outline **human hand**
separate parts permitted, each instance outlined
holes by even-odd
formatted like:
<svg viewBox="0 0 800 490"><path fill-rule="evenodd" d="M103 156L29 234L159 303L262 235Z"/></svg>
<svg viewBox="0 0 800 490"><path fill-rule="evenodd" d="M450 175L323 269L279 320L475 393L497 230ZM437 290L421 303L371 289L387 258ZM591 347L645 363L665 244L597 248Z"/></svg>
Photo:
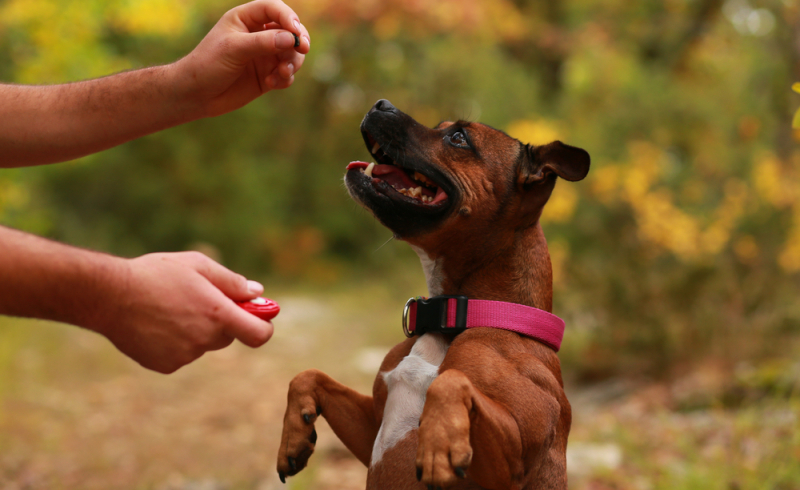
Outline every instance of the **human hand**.
<svg viewBox="0 0 800 490"><path fill-rule="evenodd" d="M109 302L115 305L108 314L100 317L100 324L92 328L107 337L119 350L147 368L162 373L170 373L202 356L205 352L226 347L236 338L250 347L258 347L268 341L273 332L273 325L246 312L233 302L254 299L264 291L262 286L231 271L198 252L158 253L127 260L127 275L119 291L115 291Z"/></svg>
<svg viewBox="0 0 800 490"><path fill-rule="evenodd" d="M241 107L270 90L287 88L294 82L294 75L301 67L310 48L310 36L294 11L280 0L256 0L232 9L226 13L191 53L172 65L178 78L178 86L199 109L202 116L217 116ZM299 46L295 47L294 35L298 36Z"/></svg>

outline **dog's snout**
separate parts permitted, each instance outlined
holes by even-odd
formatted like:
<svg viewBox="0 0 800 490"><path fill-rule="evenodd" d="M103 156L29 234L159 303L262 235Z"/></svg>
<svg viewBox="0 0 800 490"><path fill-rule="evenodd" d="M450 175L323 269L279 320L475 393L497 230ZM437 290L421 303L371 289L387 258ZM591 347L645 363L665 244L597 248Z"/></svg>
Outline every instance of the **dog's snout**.
<svg viewBox="0 0 800 490"><path fill-rule="evenodd" d="M374 105L371 112L374 111L386 112L397 113L398 111L392 104L392 103L385 99L380 99Z"/></svg>

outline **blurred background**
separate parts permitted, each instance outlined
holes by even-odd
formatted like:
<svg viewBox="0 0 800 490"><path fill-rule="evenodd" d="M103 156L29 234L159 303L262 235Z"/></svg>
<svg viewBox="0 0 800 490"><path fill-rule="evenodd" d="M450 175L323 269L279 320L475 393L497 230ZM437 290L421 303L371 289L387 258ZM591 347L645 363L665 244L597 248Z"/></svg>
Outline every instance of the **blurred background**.
<svg viewBox="0 0 800 490"><path fill-rule="evenodd" d="M94 334L65 326L0 317L0 488L259 489L283 488L274 471L287 384L297 372L314 366L367 393L383 353L402 338L398 316L407 297L427 293L417 257L349 199L341 181L348 161L369 158L358 129L363 114L381 97L427 125L460 118L481 121L537 145L557 139L590 151L593 166L585 182L559 182L542 219L555 269L555 312L568 322L561 358L575 415L568 453L571 489L800 489L800 132L791 129L800 98L790 87L800 79L800 4L795 0L572 0L557 2L542 0L292 0L291 5L312 34L312 49L290 90L274 92L231 114L174 128L80 160L54 166L0 172L0 223L72 244L130 257L154 251L201 250L234 270L261 281L283 308L272 342L255 351L239 346L209 355L169 377L146 372ZM0 81L39 84L73 81L173 61L189 52L233 2L225 0L0 0ZM288 482L289 489L363 489L366 471L321 423L319 445L310 468Z"/></svg>

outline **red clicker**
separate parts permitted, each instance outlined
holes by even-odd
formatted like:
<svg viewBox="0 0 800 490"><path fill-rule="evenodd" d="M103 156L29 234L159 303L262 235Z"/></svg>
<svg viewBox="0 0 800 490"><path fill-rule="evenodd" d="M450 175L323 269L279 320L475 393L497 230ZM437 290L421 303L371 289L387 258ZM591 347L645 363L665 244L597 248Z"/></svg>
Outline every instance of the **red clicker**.
<svg viewBox="0 0 800 490"><path fill-rule="evenodd" d="M270 299L261 297L249 301L237 302L237 304L246 311L256 316L265 321L269 321L279 314L280 310L280 306L274 301Z"/></svg>

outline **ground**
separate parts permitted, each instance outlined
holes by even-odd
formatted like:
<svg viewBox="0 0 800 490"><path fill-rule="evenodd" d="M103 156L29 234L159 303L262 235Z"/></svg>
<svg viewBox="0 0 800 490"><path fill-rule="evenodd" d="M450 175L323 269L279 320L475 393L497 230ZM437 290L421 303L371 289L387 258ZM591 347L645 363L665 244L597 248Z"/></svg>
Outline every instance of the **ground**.
<svg viewBox="0 0 800 490"><path fill-rule="evenodd" d="M149 372L117 353L107 340L88 331L50 323L0 318L0 489L39 489L270 490L279 488L325 490L363 489L367 470L347 452L324 423L318 424L319 444L310 467L284 485L276 478L275 461L289 379L304 369L316 367L363 392L369 392L379 360L393 343L402 340L399 318L403 300L369 287L370 293L343 291L334 294L274 295L284 309L275 322L276 336L264 347L254 350L239 345L207 355L169 377ZM672 488L723 489L800 489L800 363L791 363L769 368L779 373L770 377L768 368L741 366L734 374L739 384L728 381L729 373L712 365L703 366L676 380L655 382L631 377L612 379L588 387L566 382L575 413L569 448L570 487L574 489L651 489ZM789 382L765 384L763 377ZM786 389L755 389L762 385Z"/></svg>

